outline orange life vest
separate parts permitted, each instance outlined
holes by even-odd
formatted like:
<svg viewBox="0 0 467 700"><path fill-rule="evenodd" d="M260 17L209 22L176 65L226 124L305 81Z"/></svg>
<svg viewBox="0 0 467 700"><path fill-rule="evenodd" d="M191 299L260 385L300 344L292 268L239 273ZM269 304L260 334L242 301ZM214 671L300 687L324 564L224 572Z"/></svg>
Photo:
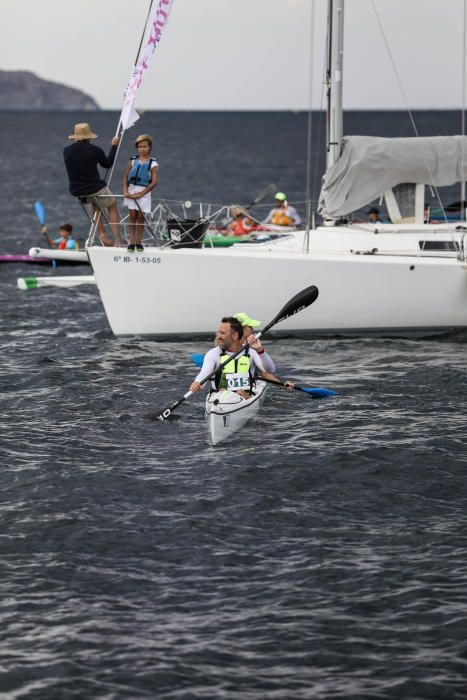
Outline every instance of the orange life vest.
<svg viewBox="0 0 467 700"><path fill-rule="evenodd" d="M294 224L293 219L286 214L283 209L279 209L272 214L271 222L272 224L282 226L291 226Z"/></svg>
<svg viewBox="0 0 467 700"><path fill-rule="evenodd" d="M248 234L252 229L247 226L245 218L235 221L232 228L233 235L238 236L242 236Z"/></svg>
<svg viewBox="0 0 467 700"><path fill-rule="evenodd" d="M60 251L61 250L67 249L67 239L62 239L58 245L57 247ZM79 245L77 241L75 241L76 248L75 249L75 250L79 250ZM70 249L73 250L73 248Z"/></svg>

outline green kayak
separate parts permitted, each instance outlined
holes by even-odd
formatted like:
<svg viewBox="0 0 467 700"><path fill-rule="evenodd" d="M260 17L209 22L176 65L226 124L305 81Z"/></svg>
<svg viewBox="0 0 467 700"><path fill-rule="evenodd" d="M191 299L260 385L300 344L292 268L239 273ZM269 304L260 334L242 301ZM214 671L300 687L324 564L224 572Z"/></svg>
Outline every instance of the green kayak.
<svg viewBox="0 0 467 700"><path fill-rule="evenodd" d="M227 247L232 245L238 243L251 240L254 236L250 235L244 236L225 236L221 234L216 234L206 233L203 243L204 247Z"/></svg>

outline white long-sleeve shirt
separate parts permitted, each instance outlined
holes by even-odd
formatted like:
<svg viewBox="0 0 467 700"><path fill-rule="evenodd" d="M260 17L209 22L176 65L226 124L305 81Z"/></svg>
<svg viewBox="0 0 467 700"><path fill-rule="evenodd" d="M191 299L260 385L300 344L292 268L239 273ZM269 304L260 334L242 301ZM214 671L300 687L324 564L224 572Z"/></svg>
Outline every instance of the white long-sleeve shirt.
<svg viewBox="0 0 467 700"><path fill-rule="evenodd" d="M223 351L218 347L214 347L206 353L201 370L196 377L194 381L198 382L205 377L216 371L221 364L220 360L221 352L230 356L236 354L232 352ZM266 353L260 357L257 352L249 347L248 352L251 364L251 371L254 376L256 368L260 372L267 371L262 361L262 358ZM211 386L215 389L215 382L211 379ZM236 357L242 356L243 352Z"/></svg>
<svg viewBox="0 0 467 700"><path fill-rule="evenodd" d="M280 212L291 219L296 227L301 224L301 219L296 209L289 204L286 208L282 208L276 207L272 208L267 216L261 223L264 224L268 224L272 222L274 215Z"/></svg>

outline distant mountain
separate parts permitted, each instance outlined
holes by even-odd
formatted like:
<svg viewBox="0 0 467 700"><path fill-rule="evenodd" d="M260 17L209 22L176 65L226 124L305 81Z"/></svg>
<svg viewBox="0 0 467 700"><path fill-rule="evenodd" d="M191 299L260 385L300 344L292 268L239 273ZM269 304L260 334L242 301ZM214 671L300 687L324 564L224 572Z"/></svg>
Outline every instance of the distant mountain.
<svg viewBox="0 0 467 700"><path fill-rule="evenodd" d="M99 110L99 107L93 98L78 90L61 84L43 79L28 71L0 71L0 110Z"/></svg>

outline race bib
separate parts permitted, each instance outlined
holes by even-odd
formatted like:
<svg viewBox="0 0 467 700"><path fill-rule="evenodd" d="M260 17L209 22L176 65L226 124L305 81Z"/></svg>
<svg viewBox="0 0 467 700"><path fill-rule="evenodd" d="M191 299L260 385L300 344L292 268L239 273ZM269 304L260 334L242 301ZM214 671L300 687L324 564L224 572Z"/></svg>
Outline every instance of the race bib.
<svg viewBox="0 0 467 700"><path fill-rule="evenodd" d="M250 381L249 374L245 373L231 373L226 375L226 383L229 390L235 391L241 389L250 390Z"/></svg>

